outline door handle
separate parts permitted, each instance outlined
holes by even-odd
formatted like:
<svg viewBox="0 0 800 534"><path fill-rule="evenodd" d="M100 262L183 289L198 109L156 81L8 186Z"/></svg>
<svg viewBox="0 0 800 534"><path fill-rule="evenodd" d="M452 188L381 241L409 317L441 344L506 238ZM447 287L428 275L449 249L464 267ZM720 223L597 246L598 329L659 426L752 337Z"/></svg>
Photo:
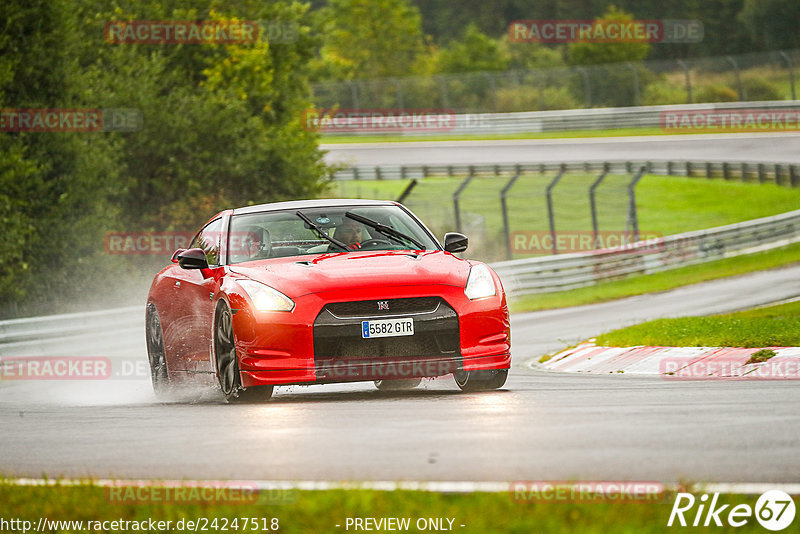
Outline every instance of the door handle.
<svg viewBox="0 0 800 534"><path fill-rule="evenodd" d="M174 285L174 286L178 288L181 287L181 283L180 281L176 281Z"/></svg>

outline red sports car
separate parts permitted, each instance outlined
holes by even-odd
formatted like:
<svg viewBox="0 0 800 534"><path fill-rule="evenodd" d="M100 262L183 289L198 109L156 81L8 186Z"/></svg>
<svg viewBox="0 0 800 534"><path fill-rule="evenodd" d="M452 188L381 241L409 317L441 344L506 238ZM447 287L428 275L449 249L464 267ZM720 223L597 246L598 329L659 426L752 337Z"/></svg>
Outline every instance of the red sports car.
<svg viewBox="0 0 800 534"><path fill-rule="evenodd" d="M146 337L154 391L161 397L176 383L217 382L228 402L267 400L277 385L373 381L379 389L404 389L416 386L422 378L453 374L458 387L466 391L500 388L505 383L510 363L510 324L505 294L498 276L486 264L453 256L467 248L466 236L447 232L442 246L422 222L401 204L389 201L347 200L316 200L266 204L223 211L212 218L196 235L188 248L175 251L171 264L154 276L146 308Z"/></svg>

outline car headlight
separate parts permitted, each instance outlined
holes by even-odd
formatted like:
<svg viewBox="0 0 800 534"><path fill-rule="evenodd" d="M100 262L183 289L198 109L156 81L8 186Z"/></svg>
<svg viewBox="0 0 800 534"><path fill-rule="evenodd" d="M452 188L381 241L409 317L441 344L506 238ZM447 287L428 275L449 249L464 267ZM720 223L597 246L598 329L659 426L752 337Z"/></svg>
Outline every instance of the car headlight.
<svg viewBox="0 0 800 534"><path fill-rule="evenodd" d="M492 296L496 294L496 289L494 280L488 267L482 263L472 266L465 288L465 294L471 300Z"/></svg>
<svg viewBox="0 0 800 534"><path fill-rule="evenodd" d="M247 293L252 301L256 309L260 311L292 311L295 305L291 299L282 293L264 284L250 280L243 280L241 279L237 281Z"/></svg>

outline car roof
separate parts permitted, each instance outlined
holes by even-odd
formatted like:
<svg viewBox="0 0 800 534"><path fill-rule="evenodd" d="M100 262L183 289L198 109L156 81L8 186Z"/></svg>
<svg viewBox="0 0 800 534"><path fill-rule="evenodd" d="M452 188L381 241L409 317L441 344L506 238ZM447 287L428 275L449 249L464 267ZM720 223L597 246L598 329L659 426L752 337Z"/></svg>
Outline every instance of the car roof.
<svg viewBox="0 0 800 534"><path fill-rule="evenodd" d="M386 200L346 199L320 199L314 200L289 201L256 205L238 208L233 210L233 215L237 215L268 211L286 210L312 208L329 207L362 206L395 205L397 202Z"/></svg>

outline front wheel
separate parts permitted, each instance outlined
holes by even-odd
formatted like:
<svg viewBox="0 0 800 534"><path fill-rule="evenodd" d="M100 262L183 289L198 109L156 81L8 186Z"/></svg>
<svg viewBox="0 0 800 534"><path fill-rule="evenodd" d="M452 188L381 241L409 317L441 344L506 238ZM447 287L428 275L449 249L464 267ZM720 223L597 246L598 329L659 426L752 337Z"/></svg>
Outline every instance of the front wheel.
<svg viewBox="0 0 800 534"><path fill-rule="evenodd" d="M500 370L476 371L455 371L454 376L456 383L461 390L466 392L494 390L501 388L505 384L508 373L508 369L498 369Z"/></svg>
<svg viewBox="0 0 800 534"><path fill-rule="evenodd" d="M244 402L260 402L268 400L272 395L274 386L260 386L243 388L241 384L241 378L235 346L232 324L232 317L229 307L224 303L219 306L215 321L214 336L214 348L218 378L221 391L227 402L231 403Z"/></svg>

